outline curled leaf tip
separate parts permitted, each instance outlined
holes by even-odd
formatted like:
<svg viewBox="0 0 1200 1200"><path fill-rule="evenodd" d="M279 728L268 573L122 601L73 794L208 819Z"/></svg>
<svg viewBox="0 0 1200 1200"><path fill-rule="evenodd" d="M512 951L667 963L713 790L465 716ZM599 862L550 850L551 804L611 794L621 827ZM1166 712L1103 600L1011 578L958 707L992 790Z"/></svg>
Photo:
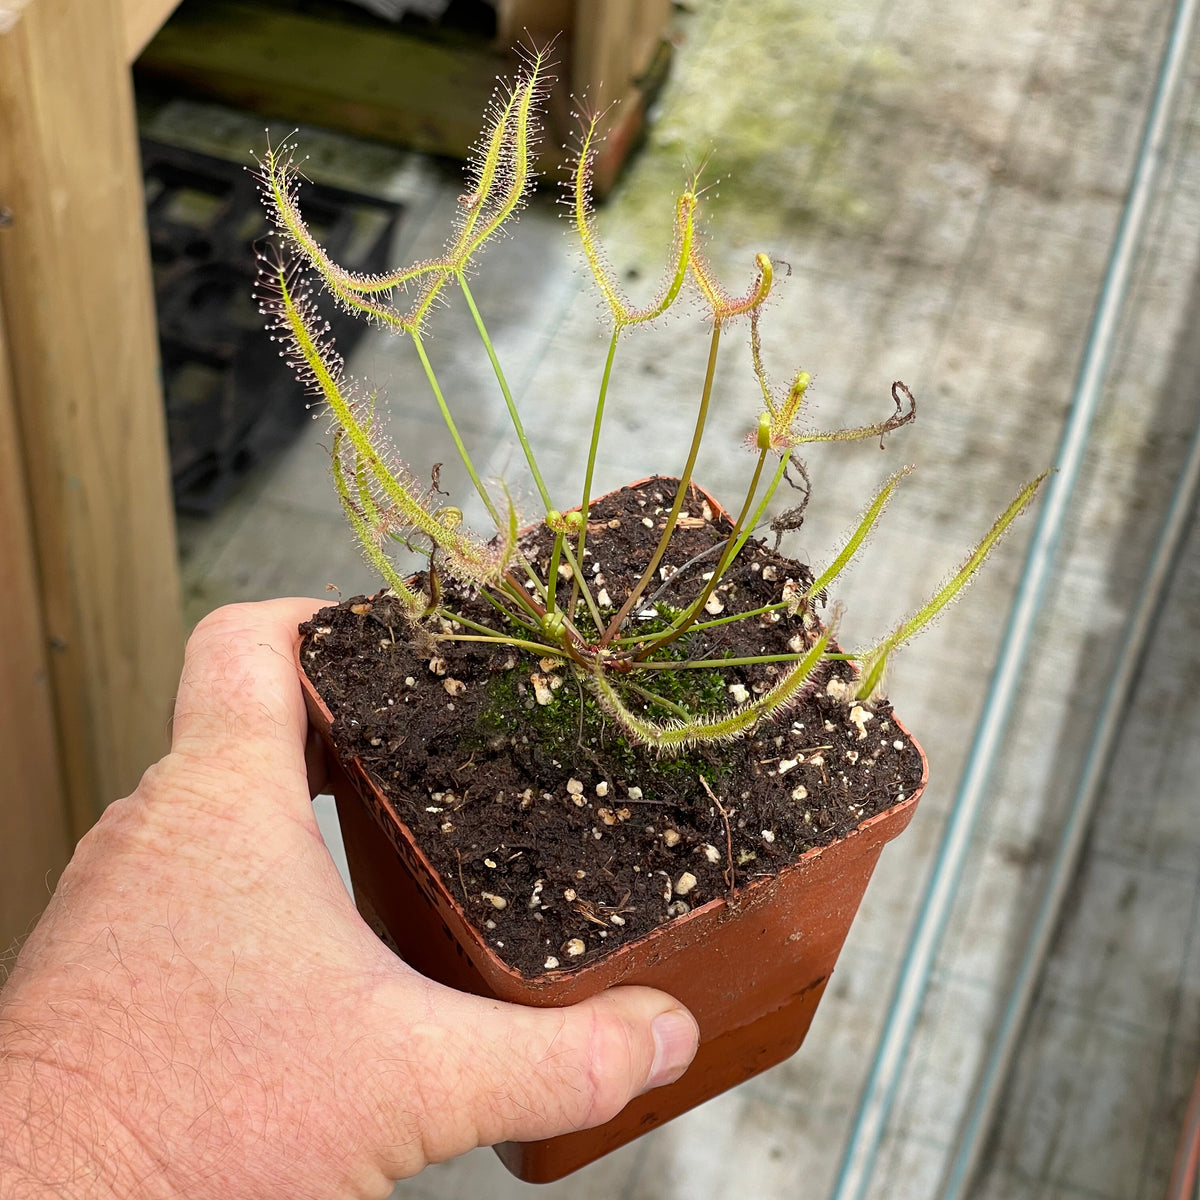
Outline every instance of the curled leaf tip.
<svg viewBox="0 0 1200 1200"><path fill-rule="evenodd" d="M773 263L767 254L759 252L755 257L756 275L750 290L742 297L732 297L714 277L709 266L697 249L693 249L689 264L694 279L710 310L712 319L719 324L746 314L754 315L768 298L773 282Z"/></svg>
<svg viewBox="0 0 1200 1200"><path fill-rule="evenodd" d="M760 450L769 450L772 445L772 424L770 414L765 412L760 415L758 425L756 440L756 447Z"/></svg>

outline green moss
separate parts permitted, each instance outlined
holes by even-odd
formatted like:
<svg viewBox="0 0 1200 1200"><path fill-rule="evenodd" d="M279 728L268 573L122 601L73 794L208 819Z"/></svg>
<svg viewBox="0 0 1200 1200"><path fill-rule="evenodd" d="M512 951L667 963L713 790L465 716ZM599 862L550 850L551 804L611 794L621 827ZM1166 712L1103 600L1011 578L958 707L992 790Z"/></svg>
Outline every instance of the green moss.
<svg viewBox="0 0 1200 1200"><path fill-rule="evenodd" d="M829 232L869 229L888 214L891 180L878 162L849 162L845 150L847 124L860 118L877 122L890 85L903 76L900 64L886 48L864 42L849 22L786 0L725 0L708 6L691 33L692 46L687 71L676 76L666 88L645 147L604 216L604 232L619 269L653 270L670 238L672 210L669 198L678 191L685 168L712 159L707 184L719 174L718 199L708 208L725 234L718 240L740 260L742 252L727 236L731 231L750 244L788 224L811 225ZM764 58L763 46L778 48ZM856 103L844 103L852 92Z"/></svg>
<svg viewBox="0 0 1200 1200"><path fill-rule="evenodd" d="M686 708L695 715L707 716L728 707L727 676L716 670L709 671L690 668L686 670L645 672L638 676L638 682L648 690ZM677 643L655 655L653 661L682 660L687 657L685 651L676 649Z"/></svg>
<svg viewBox="0 0 1200 1200"><path fill-rule="evenodd" d="M515 721L531 739L536 739L543 753L566 764L578 759L581 745L591 753L601 755L606 769L615 776L636 779L648 799L656 799L656 788L702 775L712 784L731 769L724 761L710 762L700 755L661 756L627 741L601 711L584 685L566 674L550 705L537 705L527 687L531 664L527 663L492 676L487 685L488 704L478 724L477 738L465 740L466 749L481 748L499 735L511 736ZM698 712L709 712L727 705L726 683L719 672L688 671L678 672L653 672L639 677L651 689ZM658 719L669 718L672 713L631 694L627 699L630 706Z"/></svg>

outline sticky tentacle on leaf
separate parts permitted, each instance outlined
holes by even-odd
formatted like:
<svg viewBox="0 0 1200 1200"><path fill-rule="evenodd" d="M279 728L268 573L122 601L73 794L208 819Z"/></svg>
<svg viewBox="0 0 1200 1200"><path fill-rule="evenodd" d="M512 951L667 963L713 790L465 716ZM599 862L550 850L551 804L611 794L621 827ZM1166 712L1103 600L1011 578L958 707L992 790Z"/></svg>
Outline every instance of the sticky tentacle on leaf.
<svg viewBox="0 0 1200 1200"><path fill-rule="evenodd" d="M636 714L626 707L604 671L600 668L585 676L599 705L633 740L665 753L677 753L702 743L727 741L743 734L764 718L786 712L799 701L830 640L831 630L825 629L814 644L768 692L727 714L658 723Z"/></svg>

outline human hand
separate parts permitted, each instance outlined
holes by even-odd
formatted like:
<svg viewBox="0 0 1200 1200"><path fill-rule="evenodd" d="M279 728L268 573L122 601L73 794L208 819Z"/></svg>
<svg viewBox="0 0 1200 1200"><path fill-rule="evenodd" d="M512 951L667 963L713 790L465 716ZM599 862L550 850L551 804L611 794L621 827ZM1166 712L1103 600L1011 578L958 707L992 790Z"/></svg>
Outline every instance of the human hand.
<svg viewBox="0 0 1200 1200"><path fill-rule="evenodd" d="M320 605L309 599L222 608L200 623L189 642L176 706L172 752L148 770L132 795L111 805L80 845L0 996L0 1196L258 1198L386 1197L394 1181L481 1144L537 1139L604 1122L636 1094L678 1078L696 1050L696 1023L672 998L647 988L617 988L567 1009L530 1009L465 995L425 979L391 954L360 919L320 838L310 799L324 777L319 749L311 738L292 659L297 625Z"/></svg>

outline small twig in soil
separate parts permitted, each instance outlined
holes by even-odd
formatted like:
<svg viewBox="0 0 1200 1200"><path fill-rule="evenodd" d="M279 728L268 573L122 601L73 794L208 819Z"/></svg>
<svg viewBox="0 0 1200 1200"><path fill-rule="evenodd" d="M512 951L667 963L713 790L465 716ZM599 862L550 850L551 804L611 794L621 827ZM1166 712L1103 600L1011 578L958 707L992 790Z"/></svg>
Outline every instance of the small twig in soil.
<svg viewBox="0 0 1200 1200"><path fill-rule="evenodd" d="M626 889L621 898L615 905L599 905L600 909L607 912L611 912L622 913L636 911L631 908L625 908L632 895L630 890Z"/></svg>
<svg viewBox="0 0 1200 1200"><path fill-rule="evenodd" d="M714 544L686 561L671 573L646 602L646 606L652 606L667 588L681 579L686 571L691 567L725 548L725 543L723 541Z"/></svg>
<svg viewBox="0 0 1200 1200"><path fill-rule="evenodd" d="M724 826L727 851L727 867L724 875L725 881L729 889L729 897L728 902L732 908L737 900L734 885L735 875L732 851L732 841L729 817L727 811L715 794L705 778L699 775L700 782L716 806L722 818Z"/></svg>
<svg viewBox="0 0 1200 1200"><path fill-rule="evenodd" d="M584 731L585 697L583 687L577 676L574 681L578 690L579 696L579 718L577 738L577 746L589 754L584 744ZM592 757L599 763L598 757L592 754Z"/></svg>
<svg viewBox="0 0 1200 1200"><path fill-rule="evenodd" d="M462 857L460 852L456 847L455 852L458 864L458 873L460 882L460 886L463 897L464 909L467 905L468 901L462 867Z"/></svg>
<svg viewBox="0 0 1200 1200"><path fill-rule="evenodd" d="M593 907L589 902L582 900L576 900L571 906L581 917L590 922L605 928L609 928L609 923L597 915Z"/></svg>
<svg viewBox="0 0 1200 1200"><path fill-rule="evenodd" d="M908 786L902 783L888 783L875 788L870 789L862 794L861 805L864 808L866 803L870 798L880 794L886 796L903 794L908 790Z"/></svg>

